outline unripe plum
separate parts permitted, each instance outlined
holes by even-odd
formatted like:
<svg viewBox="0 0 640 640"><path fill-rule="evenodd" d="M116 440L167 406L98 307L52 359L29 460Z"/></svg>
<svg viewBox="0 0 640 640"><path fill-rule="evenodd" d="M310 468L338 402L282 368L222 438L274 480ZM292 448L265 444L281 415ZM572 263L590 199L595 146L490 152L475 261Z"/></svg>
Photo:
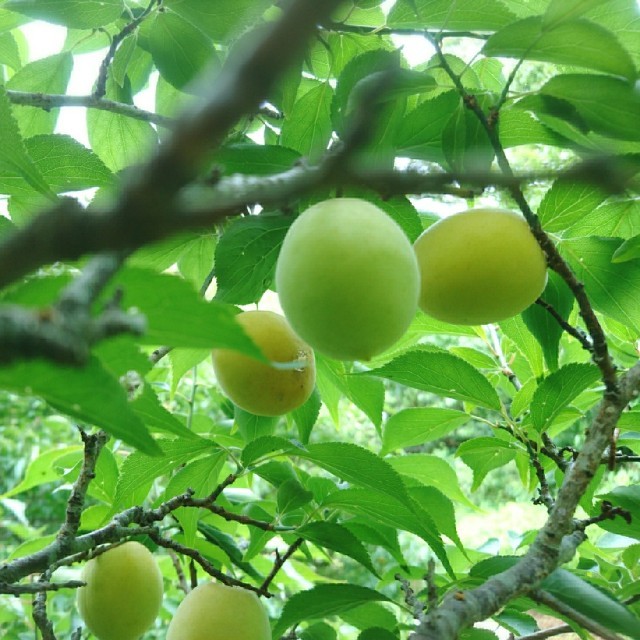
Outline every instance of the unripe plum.
<svg viewBox="0 0 640 640"><path fill-rule="evenodd" d="M300 366L287 369L279 369L233 350L216 349L211 353L215 373L222 390L237 406L253 414L264 416L280 416L302 405L310 397L315 385L315 361L312 349L295 334L284 317L273 312L252 310L241 313L236 318L243 328L270 361L281 363L301 362Z"/></svg>
<svg viewBox="0 0 640 640"><path fill-rule="evenodd" d="M416 259L410 243L400 226L380 208L364 200L355 198L336 198L314 204L295 220L285 237L276 266L276 287L283 310L294 330L316 350L333 358L344 360L369 360L395 343L404 333L415 316L419 291L419 274Z"/></svg>
<svg viewBox="0 0 640 640"><path fill-rule="evenodd" d="M470 325L491 323L515 316L534 302L545 288L547 277L545 256L524 219L514 212L495 208L479 208L458 213L442 219L427 229L416 241L414 246L421 272L420 308L426 313L437 319L452 323Z"/></svg>
<svg viewBox="0 0 640 640"><path fill-rule="evenodd" d="M186 596L179 606L169 626L166 640L271 640L272 636L268 616L261 602L254 593L240 587L233 587L218 583L206 583L197 587Z"/></svg>
<svg viewBox="0 0 640 640"><path fill-rule="evenodd" d="M163 583L162 576L151 552L143 545L134 541L128 541L88 561L83 569L82 579L87 585L78 589L77 601L80 614L89 629L100 640L137 640L153 623L160 610L163 596Z"/></svg>

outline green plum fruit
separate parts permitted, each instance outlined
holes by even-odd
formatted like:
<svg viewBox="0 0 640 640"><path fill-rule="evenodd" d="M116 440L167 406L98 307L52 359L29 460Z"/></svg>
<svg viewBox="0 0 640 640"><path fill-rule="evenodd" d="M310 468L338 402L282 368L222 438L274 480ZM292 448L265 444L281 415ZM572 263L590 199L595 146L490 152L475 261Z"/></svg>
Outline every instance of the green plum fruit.
<svg viewBox="0 0 640 640"><path fill-rule="evenodd" d="M421 278L420 308L427 314L437 319L456 324L474 325L492 323L515 316L533 303L545 288L547 277L545 256L523 217L512 211L493 208L479 208L458 213L442 219L427 229L416 241L414 246L420 268Z"/></svg>
<svg viewBox="0 0 640 640"><path fill-rule="evenodd" d="M236 317L241 326L270 361L276 363L301 363L297 366L280 369L229 349L215 349L212 353L213 366L218 381L224 393L239 407L253 414L263 416L279 416L289 412L303 404L314 390L316 370L313 350L295 334L283 316L270 311L245 311Z"/></svg>
<svg viewBox="0 0 640 640"><path fill-rule="evenodd" d="M163 597L163 583L162 576L151 552L143 545L133 540L113 548L87 562L83 569L82 579L87 585L78 589L77 598L79 612L86 625L99 640L138 640L143 633L151 627L160 610Z"/></svg>
<svg viewBox="0 0 640 640"><path fill-rule="evenodd" d="M283 242L276 267L276 287L282 308L293 329L316 350L332 358L343 360L368 360L392 346L404 333L415 316L419 292L419 273L416 259L409 240L398 224L381 209L365 200L354 198L334 198L315 204L302 213L292 224Z"/></svg>
<svg viewBox="0 0 640 640"><path fill-rule="evenodd" d="M240 587L234 587L212 582L200 585L188 594L180 604L169 626L166 640L271 640L272 636L268 616L265 609L256 594Z"/></svg>

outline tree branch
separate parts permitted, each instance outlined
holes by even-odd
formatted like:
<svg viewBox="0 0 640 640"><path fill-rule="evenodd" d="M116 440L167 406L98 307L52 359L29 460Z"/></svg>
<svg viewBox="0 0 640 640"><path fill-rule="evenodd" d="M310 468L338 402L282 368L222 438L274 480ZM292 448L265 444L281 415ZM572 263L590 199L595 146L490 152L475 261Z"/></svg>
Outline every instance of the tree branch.
<svg viewBox="0 0 640 640"><path fill-rule="evenodd" d="M67 548L71 547L79 529L82 512L88 487L95 476L95 470L99 455L101 450L108 440L108 435L102 431L92 435L80 430L81 437L84 444L84 454L82 468L73 486L72 491L67 503L65 520L56 537L56 541L60 543L60 552L64 554Z"/></svg>
<svg viewBox="0 0 640 640"><path fill-rule="evenodd" d="M48 111L55 108L68 107L80 107L107 111L138 120L158 125L171 130L176 124L176 119L156 113L143 110L131 104L122 103L94 95L75 95L34 93L12 90L6 90L7 96L13 105L36 107Z"/></svg>
<svg viewBox="0 0 640 640"><path fill-rule="evenodd" d="M39 267L56 261L75 260L86 254L104 251L131 250L185 229L207 227L228 217L242 213L250 206L284 206L314 189L325 186L353 185L370 189L385 198L400 194L453 193L468 198L471 190L457 187L458 181L483 187L493 185L510 189L522 183L565 174L554 172L539 172L522 175L503 176L494 172L448 173L427 173L421 170L396 170L380 171L350 163L336 171L335 154L341 154L338 150L327 154L320 164L313 166L301 164L281 173L265 176L233 175L222 179L207 192L210 205L193 209L181 201L175 202L170 212L157 210L153 186L145 201L141 196L140 207L131 211L129 216L118 206L114 209L88 212L79 207L75 201L67 199L35 218L30 224L15 232L0 244L0 287L5 286ZM588 166L580 164L567 171L577 180L581 179L581 166L587 170Z"/></svg>
<svg viewBox="0 0 640 640"><path fill-rule="evenodd" d="M589 631L596 634L604 640L624 640L621 636L609 630L593 620L565 604L547 592L541 590L537 590L530 595L534 600L551 608L558 613L577 622L580 626Z"/></svg>
<svg viewBox="0 0 640 640"><path fill-rule="evenodd" d="M449 593L438 608L429 612L425 621L412 636L410 640L455 640L460 630L491 616L513 598L524 593L529 593L560 564L569 560L584 537L580 530L576 531L573 515L581 497L586 490L598 467L611 432L627 404L640 395L640 362L622 376L619 384L620 392L617 397L605 396L591 425L583 447L573 464L568 469L549 518L524 556L511 568L490 578L478 588L464 592L464 599L458 599Z"/></svg>
<svg viewBox="0 0 640 640"><path fill-rule="evenodd" d="M147 326L143 316L124 312L118 307L119 295L114 298L98 316L93 316L91 306L112 276L119 269L125 254L105 254L94 256L81 273L62 291L57 302L50 308L32 310L16 305L7 305L0 307L0 364L7 364L17 359L46 358L62 364L81 366L86 362L92 345L108 337L123 333L142 334Z"/></svg>

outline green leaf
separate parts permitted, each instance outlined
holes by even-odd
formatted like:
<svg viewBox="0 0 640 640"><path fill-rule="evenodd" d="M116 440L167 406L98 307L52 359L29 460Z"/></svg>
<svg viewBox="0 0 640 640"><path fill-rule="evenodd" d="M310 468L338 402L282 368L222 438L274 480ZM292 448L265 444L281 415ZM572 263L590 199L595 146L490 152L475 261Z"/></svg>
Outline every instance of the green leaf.
<svg viewBox="0 0 640 640"><path fill-rule="evenodd" d="M297 529L296 534L303 538L323 548L330 549L352 558L365 567L374 575L378 575L371 561L369 554L360 540L350 531L340 524L324 521L317 521L305 525Z"/></svg>
<svg viewBox="0 0 640 640"><path fill-rule="evenodd" d="M640 14L636 3L631 0L607 0L595 8L590 10L587 16L590 20L607 28L615 34L632 56L638 67L640 63Z"/></svg>
<svg viewBox="0 0 640 640"><path fill-rule="evenodd" d="M82 458L82 446L71 446L67 447L53 449L46 451L30 462L26 470L24 477L20 483L5 493L0 496L3 499L12 497L35 487L59 480L63 472L58 461L64 458L69 460L71 455L74 455L76 459L75 464L79 463Z"/></svg>
<svg viewBox="0 0 640 640"><path fill-rule="evenodd" d="M543 94L570 102L590 127L597 133L625 140L640 140L640 130L631 124L640 120L640 92L623 80L603 75L566 74L556 76L548 81L539 91Z"/></svg>
<svg viewBox="0 0 640 640"><path fill-rule="evenodd" d="M0 369L0 386L22 394L33 394L41 397L57 409L70 416L97 426L146 453L155 454L159 453L158 447L139 418L135 414L127 399L125 391L116 378L106 371L94 356L82 368L63 367L39 360L25 361Z"/></svg>
<svg viewBox="0 0 640 640"><path fill-rule="evenodd" d="M389 607L384 604L376 602L369 602L348 611L340 614L341 619L357 629L363 630L367 630L373 627L388 632L395 630L398 626L398 621L396 617Z"/></svg>
<svg viewBox="0 0 640 640"><path fill-rule="evenodd" d="M322 468L330 472L342 480L346 480L357 486L368 488L385 493L400 501L405 501L407 497L405 488L399 475L388 463L367 449L351 443L341 442L329 442L308 445L303 451L295 452L297 456L310 460Z"/></svg>
<svg viewBox="0 0 640 640"><path fill-rule="evenodd" d="M538 209L538 214L541 223L547 232L563 231L581 220L599 206L609 195L606 191L598 186L565 178L560 178L554 182L553 186L547 191Z"/></svg>
<svg viewBox="0 0 640 640"><path fill-rule="evenodd" d="M297 445L285 438L269 435L265 435L253 439L243 449L241 458L243 466L248 467L264 456L270 455L278 451L286 452L295 450ZM262 466L255 472L261 473Z"/></svg>
<svg viewBox="0 0 640 640"><path fill-rule="evenodd" d="M233 221L225 230L217 245L215 258L218 289L215 297L223 302L238 304L248 304L257 302L272 283L274 276L274 271L280 247L292 221L290 217L265 215L240 218Z"/></svg>
<svg viewBox="0 0 640 640"><path fill-rule="evenodd" d="M387 494L370 489L349 488L333 492L323 501L323 506L340 508L347 512L381 524L413 533L423 539L431 548L450 574L452 574L452 569L439 533L431 516L422 509L415 501L409 500L408 505L401 502Z"/></svg>
<svg viewBox="0 0 640 640"><path fill-rule="evenodd" d="M616 199L610 198L601 206L586 214L569 229L565 232L565 236L604 236L631 239L640 233L640 201L634 198L622 197Z"/></svg>
<svg viewBox="0 0 640 640"><path fill-rule="evenodd" d="M210 356L210 350L206 349L172 349L168 356L171 363L171 395L174 395L182 378L187 372L191 370Z"/></svg>
<svg viewBox="0 0 640 640"><path fill-rule="evenodd" d="M600 515L602 511L602 502L606 501L615 507L619 507L625 510L629 513L631 520L630 522L620 516L607 520L598 523L598 526L608 531L624 536L640 540L640 486L636 485L629 486L618 486L607 493L598 495L599 502L595 505L591 515L596 516Z"/></svg>
<svg viewBox="0 0 640 640"><path fill-rule="evenodd" d="M393 415L386 422L383 433L381 454L383 455L397 449L413 446L440 439L469 420L469 416L463 412L451 409L430 407L424 408L412 408L404 409Z"/></svg>
<svg viewBox="0 0 640 640"><path fill-rule="evenodd" d="M622 243L615 251L612 257L612 263L620 263L634 260L640 257L640 235L636 235Z"/></svg>
<svg viewBox="0 0 640 640"><path fill-rule="evenodd" d="M362 632L358 637L358 640L397 640L398 636L390 631L386 629L378 627L371 627Z"/></svg>
<svg viewBox="0 0 640 640"><path fill-rule="evenodd" d="M119 18L124 9L122 0L6 0L2 6L6 9L18 12L34 19L38 19L76 29L91 29L103 26L110 23Z"/></svg>
<svg viewBox="0 0 640 640"><path fill-rule="evenodd" d="M488 473L493 470L502 467L515 458L519 451L511 444L494 437L480 437L463 442L456 451L456 456L461 458L467 466L472 469L474 478L471 491L476 491Z"/></svg>
<svg viewBox="0 0 640 640"><path fill-rule="evenodd" d="M375 83L379 72L387 72L392 68L396 69L399 65L398 53L390 51L384 48L378 48L361 54L349 61L339 76L334 97L331 106L332 121L335 128L340 134L344 133L351 113L361 100L362 93L371 82Z"/></svg>
<svg viewBox="0 0 640 640"><path fill-rule="evenodd" d="M291 414L298 430L298 436L303 445L308 442L313 428L317 421L322 403L317 389L315 388L308 400L301 406L291 412Z"/></svg>
<svg viewBox="0 0 640 640"><path fill-rule="evenodd" d="M279 637L285 633L287 629L304 620L323 619L327 617L339 614L367 602L378 601L390 601L387 597L376 591L361 586L346 584L323 584L316 586L309 590L296 593L287 600L280 617L273 630L274 637Z"/></svg>
<svg viewBox="0 0 640 640"><path fill-rule="evenodd" d="M336 631L329 625L323 622L319 622L306 627L300 634L300 640L337 640Z"/></svg>
<svg viewBox="0 0 640 640"><path fill-rule="evenodd" d="M197 437L193 432L188 429L184 424L162 406L152 387L146 384L140 394L130 403L134 412L151 431L159 431L179 436L183 438L192 439Z"/></svg>
<svg viewBox="0 0 640 640"><path fill-rule="evenodd" d="M408 455L386 458L392 467L401 474L417 480L424 485L435 487L450 499L465 505L475 510L476 506L465 496L460 487L456 472L446 460L434 455L417 453Z"/></svg>
<svg viewBox="0 0 640 640"><path fill-rule="evenodd" d="M22 66L19 48L14 36L10 32L0 33L0 64L9 65L15 72Z"/></svg>
<svg viewBox="0 0 640 640"><path fill-rule="evenodd" d="M442 132L442 150L448 165L453 171L458 173L489 170L494 157L494 151L486 131L476 115L460 102L457 108L451 115ZM482 97L477 99L482 108L489 104L486 98Z"/></svg>
<svg viewBox="0 0 640 640"><path fill-rule="evenodd" d="M435 28L449 30L472 30L491 31L499 28L513 21L513 15L502 3L495 0L456 0L454 4L449 0L398 0L389 13L387 21L390 28Z"/></svg>
<svg viewBox="0 0 640 640"><path fill-rule="evenodd" d="M528 362L534 375L539 376L543 375L544 369L542 348L534 336L529 330L521 316L516 316L499 323L501 331L512 341Z"/></svg>
<svg viewBox="0 0 640 640"><path fill-rule="evenodd" d="M562 569L556 569L541 585L542 589L588 618L615 632L624 634L636 640L640 639L640 618L636 617L627 607L620 603L611 595L594 586L569 571Z"/></svg>
<svg viewBox="0 0 640 640"><path fill-rule="evenodd" d="M112 173L96 155L73 138L67 135L51 134L32 137L24 141L27 151L47 182L56 193L79 191L95 187L108 187L114 184L115 179Z"/></svg>
<svg viewBox="0 0 640 640"><path fill-rule="evenodd" d="M165 500L185 492L189 489L193 491L196 498L202 498L211 494L218 484L220 473L226 458L224 452L217 452L187 464L178 471L169 481L165 493ZM201 510L193 508L180 508L172 512L182 527L187 545L193 547L198 527L198 522Z"/></svg>
<svg viewBox="0 0 640 640"><path fill-rule="evenodd" d="M254 415L236 406L234 408L234 420L239 432L246 443L250 443L258 438L272 436L279 418Z"/></svg>
<svg viewBox="0 0 640 640"><path fill-rule="evenodd" d="M501 144L506 148L515 147L520 145L539 144L562 146L566 143L565 139L555 133L539 120L533 117L529 112L519 109L516 104L516 108L504 108L500 110L500 118L499 135Z"/></svg>
<svg viewBox="0 0 640 640"><path fill-rule="evenodd" d="M198 523L198 531L202 534L206 541L222 550L233 564L241 569L242 571L256 579L257 581L262 582L264 578L250 563L243 560L243 553L235 543L234 538L230 535L221 531L217 528L200 520ZM197 549L198 540L196 539L195 543ZM204 555L208 556L205 550Z"/></svg>
<svg viewBox="0 0 640 640"><path fill-rule="evenodd" d="M213 2L209 0L164 0L163 5L179 15L212 38L217 41L225 41L244 25L252 24L271 3L267 0L217 0Z"/></svg>
<svg viewBox="0 0 640 640"><path fill-rule="evenodd" d="M495 390L489 381L476 369L459 357L441 351L416 350L407 353L396 358L387 364L366 373L370 375L386 378L413 388L431 392L443 396L471 402L490 409L500 410L500 401Z"/></svg>
<svg viewBox="0 0 640 640"><path fill-rule="evenodd" d="M545 28L552 28L559 23L569 21L582 16L593 8L608 2L608 0L551 0L544 15L543 20Z"/></svg>
<svg viewBox="0 0 640 640"><path fill-rule="evenodd" d="M640 285L640 262L619 263L611 262L622 242L618 239L609 239L594 237L587 237L564 240L559 245L560 251L570 264L579 280L585 284L586 291L595 309L640 332L640 299L636 294Z"/></svg>
<svg viewBox="0 0 640 640"><path fill-rule="evenodd" d="M262 353L247 336L235 320L236 310L224 304L202 300L190 284L178 277L137 268L125 268L118 273L105 297L107 300L117 286L123 289L123 308L135 307L146 317L148 326L146 334L141 340L147 344L195 348L226 348L238 350L247 355L263 360Z"/></svg>
<svg viewBox="0 0 640 640"><path fill-rule="evenodd" d="M225 145L216 151L212 159L214 164L222 169L225 175L237 174L266 175L283 172L292 168L301 155L297 151L281 146L271 145L263 145L244 143Z"/></svg>
<svg viewBox="0 0 640 640"><path fill-rule="evenodd" d="M156 442L163 454L150 456L138 451L126 457L122 467L115 493L115 497L113 507L114 511L140 504L144 501L155 479L205 454L214 455L219 449L216 444L209 440L200 439L196 440L160 440Z"/></svg>
<svg viewBox="0 0 640 640"><path fill-rule="evenodd" d="M292 478L283 482L278 488L276 496L276 500L279 513L282 515L309 504L313 498L313 494L309 491L305 490L298 480Z"/></svg>
<svg viewBox="0 0 640 640"><path fill-rule="evenodd" d="M346 363L330 360L317 354L316 361L319 376L332 385L365 413L378 430L381 424L385 393L383 383L379 380L363 375L349 374Z"/></svg>
<svg viewBox="0 0 640 640"><path fill-rule="evenodd" d="M454 506L451 500L447 497L439 490L430 486L417 486L408 488L410 495L421 508L432 517L439 532L446 536L464 553L464 546L457 532Z"/></svg>
<svg viewBox="0 0 640 640"><path fill-rule="evenodd" d="M218 60L211 40L198 28L180 16L170 11L162 11L155 14L153 22L145 26L147 30L148 38L147 44L156 66L161 75L176 88L184 90L185 86L195 79L205 66Z"/></svg>
<svg viewBox="0 0 640 640"><path fill-rule="evenodd" d="M12 108L7 96L4 86L0 85L0 138L3 142L0 146L0 177L7 171L12 175L18 174L36 191L54 199L54 195L49 186L35 164L28 155L17 124L12 112Z"/></svg>
<svg viewBox="0 0 640 640"><path fill-rule="evenodd" d="M592 386L599 380L600 374L599 369L593 365L585 363L571 363L562 367L544 379L539 385L534 393L530 408L531 422L538 431L545 431L561 411L584 391Z"/></svg>
<svg viewBox="0 0 640 640"><path fill-rule="evenodd" d="M447 91L432 99L421 103L417 108L406 114L396 134L395 145L400 154L415 158L440 162L444 159L442 149L443 133L452 113L460 105L460 99L456 91Z"/></svg>
<svg viewBox="0 0 640 640"><path fill-rule="evenodd" d="M554 317L545 309L538 305L532 305L522 312L522 318L527 327L536 338L543 349L545 360L549 369L554 370L558 368L559 345L563 333L563 329ZM568 286L561 277L554 272L549 271L547 284L541 298L555 309L563 319L567 322L573 306L574 298Z"/></svg>
<svg viewBox="0 0 640 640"><path fill-rule="evenodd" d="M199 289L205 281L211 272L213 267L216 243L216 234L204 232L186 245L178 261L178 268L182 276Z"/></svg>
<svg viewBox="0 0 640 640"><path fill-rule="evenodd" d="M483 53L488 56L509 57L585 67L624 77L630 80L636 76L635 66L630 56L611 32L599 25L582 19L561 22L552 27L544 24L542 17L531 17L509 25L489 38L483 49Z"/></svg>
<svg viewBox="0 0 640 640"><path fill-rule="evenodd" d="M157 144L157 136L156 132L150 123L123 116L112 112L93 109L87 109L87 124L89 139L93 150L111 171L117 172L147 157Z"/></svg>
<svg viewBox="0 0 640 640"><path fill-rule="evenodd" d="M7 89L50 94L65 94L73 66L73 57L71 53L64 52L29 63L16 72L6 85ZM13 111L22 134L26 138L40 134L49 134L53 133L59 114L59 109L53 109L49 111L36 107L21 106Z"/></svg>
<svg viewBox="0 0 640 640"><path fill-rule="evenodd" d="M293 107L289 116L283 123L280 138L281 145L292 149L307 157L310 162L315 162L323 154L327 147L332 133L331 114L331 102L334 91L328 83L320 83L297 100Z"/></svg>
<svg viewBox="0 0 640 640"><path fill-rule="evenodd" d="M367 199L372 201L385 211L390 217L394 219L403 230L411 242L414 242L423 230L419 214L411 201L405 196L398 196L378 201L374 201L369 194Z"/></svg>

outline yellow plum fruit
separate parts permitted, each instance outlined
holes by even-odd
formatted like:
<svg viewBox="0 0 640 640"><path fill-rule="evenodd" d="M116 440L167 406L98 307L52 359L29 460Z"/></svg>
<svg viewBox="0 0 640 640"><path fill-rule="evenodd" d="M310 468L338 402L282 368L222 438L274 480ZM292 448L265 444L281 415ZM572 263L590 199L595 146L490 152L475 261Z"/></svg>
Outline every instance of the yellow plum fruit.
<svg viewBox="0 0 640 640"><path fill-rule="evenodd" d="M547 277L545 256L523 217L511 211L493 208L479 208L458 213L442 219L427 229L416 241L414 246L421 272L420 308L427 314L437 319L456 324L474 325L495 322L515 316L533 303L545 288Z"/></svg>
<svg viewBox="0 0 640 640"><path fill-rule="evenodd" d="M212 360L217 379L224 393L241 409L260 416L280 416L302 405L310 397L315 385L315 361L312 349L295 334L283 316L270 311L252 311L241 312L236 318L245 331L262 351L268 360L275 363L300 363L299 366L279 369L233 350L215 349L212 353Z"/></svg>
<svg viewBox="0 0 640 640"><path fill-rule="evenodd" d="M272 636L268 616L261 602L254 593L240 587L233 587L218 583L205 583L197 587L186 596L177 609L168 629L166 640L271 640Z"/></svg>
<svg viewBox="0 0 640 640"><path fill-rule="evenodd" d="M354 198L336 198L314 204L295 220L285 237L276 266L276 286L282 308L293 329L317 351L335 359L346 360L368 360L390 347L402 336L415 316L419 292L419 274L416 259L409 240L399 225L381 209L365 200Z"/></svg>
<svg viewBox="0 0 640 640"><path fill-rule="evenodd" d="M153 623L160 610L163 596L163 583L162 576L151 552L143 545L133 540L111 549L87 562L83 570L81 579L88 584L78 590L77 601L80 614L89 629L100 640L137 640Z"/></svg>

